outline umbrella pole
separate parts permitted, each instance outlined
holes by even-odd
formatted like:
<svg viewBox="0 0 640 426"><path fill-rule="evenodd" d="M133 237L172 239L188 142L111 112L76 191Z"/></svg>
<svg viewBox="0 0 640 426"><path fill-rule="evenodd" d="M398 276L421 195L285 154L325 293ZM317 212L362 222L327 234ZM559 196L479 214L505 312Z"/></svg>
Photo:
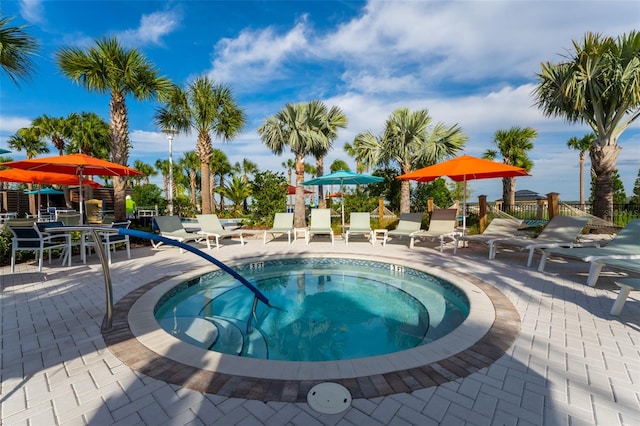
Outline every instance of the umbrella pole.
<svg viewBox="0 0 640 426"><path fill-rule="evenodd" d="M81 225L85 224L84 223L83 214L83 180L82 167L80 168L79 179L79 204L80 202L79 208L80 216L79 220Z"/></svg>
<svg viewBox="0 0 640 426"><path fill-rule="evenodd" d="M345 232L345 228L344 209L344 197L343 180L341 180L340 191L341 189L341 218L342 224L341 231L341 235L344 236Z"/></svg>
<svg viewBox="0 0 640 426"><path fill-rule="evenodd" d="M463 209L462 213L463 219L463 235L467 234L466 233L466 208L467 188L467 184L466 175L464 178L464 183L463 188L464 186L463 193Z"/></svg>

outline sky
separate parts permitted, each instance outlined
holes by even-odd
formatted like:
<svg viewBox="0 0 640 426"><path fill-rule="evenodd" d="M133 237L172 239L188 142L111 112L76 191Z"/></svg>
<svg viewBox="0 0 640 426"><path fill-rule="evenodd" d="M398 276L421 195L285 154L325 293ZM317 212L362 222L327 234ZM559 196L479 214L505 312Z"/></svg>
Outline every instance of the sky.
<svg viewBox="0 0 640 426"><path fill-rule="evenodd" d="M64 117L74 112L94 112L109 121L109 96L90 93L61 74L54 62L54 53L64 47L87 48L104 36L117 37L125 47L137 49L163 74L182 87L203 74L230 87L239 105L246 113L247 123L241 134L227 144L214 138L214 147L223 150L232 164L246 158L256 163L260 169L286 173L282 163L294 157L288 150L277 157L261 142L257 129L265 119L281 110L288 103L307 102L313 98L342 109L349 121L348 128L340 130L332 149L325 159L325 174L333 160L342 159L355 171L355 163L342 148L363 130L380 134L389 115L397 108L427 109L434 123L458 124L469 138L462 153L479 156L493 147L494 132L515 126L536 128L538 135L529 154L534 164L530 177L518 178L516 189L528 189L542 195L556 191L562 201L579 200L578 151L567 149L566 140L590 133L588 126L543 116L536 106L533 92L543 62L559 62L588 31L615 37L639 28L640 2L636 0L488 1L328 1L324 0L290 1L166 1L158 0L116 1L4 0L0 14L14 18L10 25L27 25L27 31L41 42L33 78L16 86L0 72L0 148L7 148L7 138L42 114ZM153 115L160 104L155 101L139 102L129 96L130 166L137 160L152 164L169 156L169 142L154 124ZM640 122L636 122L617 140L622 149L616 165L629 197L640 169ZM500 179L469 181L470 200L484 193L491 201L502 197L502 187ZM197 134L176 136L173 143L173 160L195 148ZM587 158L585 177L588 198L589 184L589 162ZM24 152L8 154L15 160L24 158Z"/></svg>

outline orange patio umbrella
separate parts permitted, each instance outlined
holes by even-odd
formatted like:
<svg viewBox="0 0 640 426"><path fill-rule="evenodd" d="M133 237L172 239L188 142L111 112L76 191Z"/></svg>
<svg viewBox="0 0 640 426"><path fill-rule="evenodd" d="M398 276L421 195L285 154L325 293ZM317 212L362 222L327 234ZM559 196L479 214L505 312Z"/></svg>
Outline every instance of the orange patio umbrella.
<svg viewBox="0 0 640 426"><path fill-rule="evenodd" d="M84 176L88 175L97 176L137 176L142 174L132 168L79 153L59 156L38 158L8 162L2 165L33 171L44 171L78 176L79 185L82 187ZM81 222L83 215L83 192L81 189L80 194L80 208Z"/></svg>
<svg viewBox="0 0 640 426"><path fill-rule="evenodd" d="M0 181L9 182L39 184L78 185L78 178L72 175L66 174L26 170L11 168L9 169L0 170ZM94 187L99 187L101 184L89 179L83 179L83 185L88 185Z"/></svg>
<svg viewBox="0 0 640 426"><path fill-rule="evenodd" d="M466 227L466 182L470 180L494 178L500 178L524 176L530 176L527 171L523 168L489 160L479 158L468 155L463 155L458 157L398 176L399 179L414 180L420 182L427 182L432 181L439 177L445 176L457 182L464 182L463 219L463 232Z"/></svg>

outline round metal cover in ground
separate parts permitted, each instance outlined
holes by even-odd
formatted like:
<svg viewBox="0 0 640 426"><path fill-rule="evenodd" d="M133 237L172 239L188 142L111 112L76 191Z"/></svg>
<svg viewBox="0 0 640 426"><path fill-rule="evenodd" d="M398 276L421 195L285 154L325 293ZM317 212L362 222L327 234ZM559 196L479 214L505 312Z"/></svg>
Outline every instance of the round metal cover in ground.
<svg viewBox="0 0 640 426"><path fill-rule="evenodd" d="M352 399L351 395L347 388L339 384L330 382L325 382L314 386L307 394L307 402L312 409L322 414L337 414L342 412L350 407Z"/></svg>

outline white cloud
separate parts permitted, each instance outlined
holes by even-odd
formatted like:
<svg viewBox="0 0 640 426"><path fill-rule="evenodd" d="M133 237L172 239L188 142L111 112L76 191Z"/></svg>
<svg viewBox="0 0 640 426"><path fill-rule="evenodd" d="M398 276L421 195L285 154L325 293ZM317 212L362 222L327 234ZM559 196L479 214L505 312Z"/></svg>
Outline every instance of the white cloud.
<svg viewBox="0 0 640 426"><path fill-rule="evenodd" d="M296 24L292 29L284 34L278 34L271 27L256 31L250 30L244 30L235 39L225 38L215 44L215 59L210 74L216 81L239 81L245 84L254 84L259 85L267 80L279 80L287 78L285 66L292 59L293 55L303 55L307 48L306 26L304 20Z"/></svg>
<svg viewBox="0 0 640 426"><path fill-rule="evenodd" d="M180 13L176 10L170 11L161 11L141 16L140 25L138 28L119 32L117 35L120 41L126 46L136 46L149 44L153 44L157 45L162 43L162 38L170 33L178 27L181 18Z"/></svg>
<svg viewBox="0 0 640 426"><path fill-rule="evenodd" d="M44 8L41 0L20 0L20 13L23 18L27 21L33 24L44 22Z"/></svg>
<svg viewBox="0 0 640 426"><path fill-rule="evenodd" d="M15 134L18 129L31 126L31 119L30 119L24 117L6 116L2 115L4 116L0 116L0 133Z"/></svg>

